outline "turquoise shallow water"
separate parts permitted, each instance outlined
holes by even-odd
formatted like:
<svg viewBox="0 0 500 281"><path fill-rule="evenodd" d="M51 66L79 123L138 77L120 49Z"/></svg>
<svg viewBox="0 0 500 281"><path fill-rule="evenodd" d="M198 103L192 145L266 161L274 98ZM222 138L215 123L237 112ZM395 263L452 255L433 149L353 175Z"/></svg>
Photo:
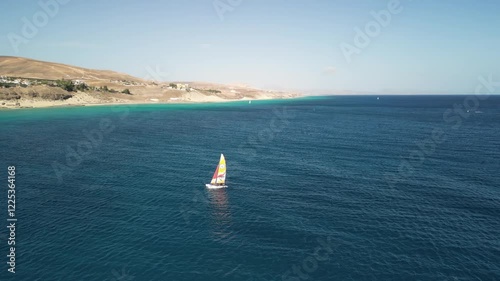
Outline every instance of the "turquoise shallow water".
<svg viewBox="0 0 500 281"><path fill-rule="evenodd" d="M480 107L462 115L445 113L456 104L463 104L465 96L382 96L379 101L374 97L328 97L284 101L191 105L156 105L125 107L86 107L8 111L0 111L0 180L6 181L7 165L15 165L17 170L17 274L7 274L7 230L0 227L1 280L369 280L500 280L500 234L500 149L500 97L494 96L480 102ZM220 153L224 153L227 160L229 189L207 191L203 185L210 180ZM6 219L6 187L0 190L0 211ZM437 142L432 131L441 132Z"/></svg>

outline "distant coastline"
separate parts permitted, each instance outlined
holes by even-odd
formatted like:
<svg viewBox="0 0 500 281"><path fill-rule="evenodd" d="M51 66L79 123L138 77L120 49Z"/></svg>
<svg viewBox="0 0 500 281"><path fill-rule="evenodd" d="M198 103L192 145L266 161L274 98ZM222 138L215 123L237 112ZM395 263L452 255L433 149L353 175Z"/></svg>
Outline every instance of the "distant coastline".
<svg viewBox="0 0 500 281"><path fill-rule="evenodd" d="M90 107L113 106L125 106L148 105L191 105L214 104L244 103L251 101L268 101L293 100L305 98L308 98L308 96L293 96L295 97L277 98L266 98L241 100L232 100L228 99L213 101L185 101L177 102L173 101L169 102L137 102L129 101L131 102L113 103L81 103L77 104L69 103L60 103L45 101L26 101L33 106L0 106L0 111L20 110L21 109L60 108L83 107ZM0 105L2 102L0 99Z"/></svg>
<svg viewBox="0 0 500 281"><path fill-rule="evenodd" d="M49 107L76 106L89 106L129 104L159 104L192 103L226 102L256 100L285 99L303 96L298 93L260 89L244 85L230 85L202 82L161 82L137 78L126 74L105 70L96 70L88 69L56 63L39 61L25 58L0 56L0 109L44 108Z"/></svg>

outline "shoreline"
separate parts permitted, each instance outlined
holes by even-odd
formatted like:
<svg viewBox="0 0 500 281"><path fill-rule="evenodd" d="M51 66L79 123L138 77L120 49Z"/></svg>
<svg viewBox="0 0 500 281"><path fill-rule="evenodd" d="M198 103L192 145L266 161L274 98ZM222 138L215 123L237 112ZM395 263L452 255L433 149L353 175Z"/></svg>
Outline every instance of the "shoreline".
<svg viewBox="0 0 500 281"><path fill-rule="evenodd" d="M146 102L148 101L141 102L135 101L125 102L93 103L83 103L53 104L49 101L45 101L39 102L42 104L37 104L34 106L0 106L0 112L3 111L19 110L28 109L48 109L52 108L57 109L62 108L85 107L115 106L147 105L193 105L234 103L239 102L243 103L244 102L267 101L290 100L294 100L303 98L307 98L307 96L296 96L294 97L273 97L267 98L245 99L227 99L213 100L191 101L156 102ZM30 101L35 103L38 101ZM0 101L1 103L6 101Z"/></svg>

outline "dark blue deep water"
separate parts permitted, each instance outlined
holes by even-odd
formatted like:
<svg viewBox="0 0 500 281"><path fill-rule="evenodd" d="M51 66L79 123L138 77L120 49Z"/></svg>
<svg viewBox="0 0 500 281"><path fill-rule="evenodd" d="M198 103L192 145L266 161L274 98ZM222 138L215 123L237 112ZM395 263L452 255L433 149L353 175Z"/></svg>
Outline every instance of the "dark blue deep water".
<svg viewBox="0 0 500 281"><path fill-rule="evenodd" d="M367 96L315 98L281 101L200 105L147 105L127 107L86 107L0 111L0 245L0 280L114 280L118 281L213 280L500 280L500 96L492 96L484 100L463 96L381 96L380 100ZM16 275L7 272L7 168L10 164L16 166ZM221 152L227 159L229 189L207 191L204 185L210 180Z"/></svg>

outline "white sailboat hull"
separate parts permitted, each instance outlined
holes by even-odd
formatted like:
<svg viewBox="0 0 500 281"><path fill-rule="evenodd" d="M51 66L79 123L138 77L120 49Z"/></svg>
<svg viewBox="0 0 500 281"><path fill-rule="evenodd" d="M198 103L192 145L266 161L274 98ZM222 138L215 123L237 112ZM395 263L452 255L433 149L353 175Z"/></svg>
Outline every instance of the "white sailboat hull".
<svg viewBox="0 0 500 281"><path fill-rule="evenodd" d="M206 184L206 187L210 189L214 189L227 188L227 185L218 185Z"/></svg>

